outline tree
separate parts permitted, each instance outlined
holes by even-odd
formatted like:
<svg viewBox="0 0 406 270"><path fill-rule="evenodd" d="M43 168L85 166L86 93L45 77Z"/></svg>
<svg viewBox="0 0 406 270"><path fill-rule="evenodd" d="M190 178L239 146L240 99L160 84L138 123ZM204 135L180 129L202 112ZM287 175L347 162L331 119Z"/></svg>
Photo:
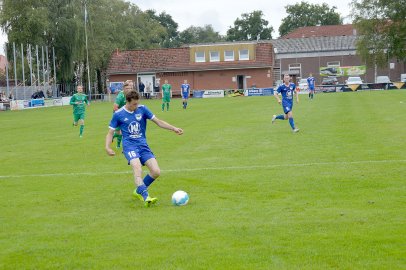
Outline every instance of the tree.
<svg viewBox="0 0 406 270"><path fill-rule="evenodd" d="M209 24L202 27L191 26L183 31L179 34L179 40L181 44L187 44L208 43L212 43L217 42L223 40L222 36L218 32L214 31L213 27Z"/></svg>
<svg viewBox="0 0 406 270"><path fill-rule="evenodd" d="M406 60L406 6L404 1L376 0L354 0L352 3L352 12L355 26L358 32L359 37L357 43L357 51L365 61L370 64L376 64L381 67L386 66L389 59L394 57L401 61Z"/></svg>
<svg viewBox="0 0 406 270"><path fill-rule="evenodd" d="M262 39L272 39L273 26L268 27L268 21L262 18L263 16L262 11L254 11L250 13L243 13L241 19L237 18L234 23L234 26L228 29L226 39L229 41L242 41Z"/></svg>
<svg viewBox="0 0 406 270"><path fill-rule="evenodd" d="M162 26L166 29L166 34L162 37L163 39L161 45L165 48L170 48L177 47L179 46L178 37L179 34L178 29L178 25L168 13L162 12L158 15L156 15L156 11L154 10L146 10L145 13L152 19L156 21Z"/></svg>
<svg viewBox="0 0 406 270"><path fill-rule="evenodd" d="M84 3L87 2L87 18L86 22L88 38L88 45L90 68L90 75L94 78L95 70L98 74L107 67L108 61L113 50L118 49L156 48L161 46L162 38L166 33L165 28L156 21L149 20L150 17L136 6L122 0L40 0L26 0L22 1L8 0L3 0L3 5L0 11L0 27L8 36L9 43L26 44L54 47L57 61L57 81L70 82L75 75L76 68L82 66L86 61L85 34L85 16ZM8 56L13 52L9 49L13 46L8 46ZM86 78L82 73L81 77Z"/></svg>
<svg viewBox="0 0 406 270"><path fill-rule="evenodd" d="M294 30L300 27L322 25L338 25L343 23L343 20L337 12L335 12L336 7L334 5L331 9L326 3L320 4L309 4L308 2L302 1L303 2L292 5L285 6L286 12L288 15L282 19L282 22L279 28L279 32L280 36L285 35Z"/></svg>

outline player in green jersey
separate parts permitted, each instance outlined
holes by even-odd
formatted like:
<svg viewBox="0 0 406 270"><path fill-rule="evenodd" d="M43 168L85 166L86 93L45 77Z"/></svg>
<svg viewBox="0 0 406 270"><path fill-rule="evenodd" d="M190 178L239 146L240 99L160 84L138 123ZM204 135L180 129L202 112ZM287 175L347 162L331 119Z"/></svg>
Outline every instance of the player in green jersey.
<svg viewBox="0 0 406 270"><path fill-rule="evenodd" d="M170 100L172 96L171 86L172 85L168 84L168 80L163 81L165 82L162 86L162 111L164 111L165 105L166 103L166 108L168 112L169 110L169 106Z"/></svg>
<svg viewBox="0 0 406 270"><path fill-rule="evenodd" d="M83 94L83 86L79 85L77 87L77 93L72 96L70 100L70 105L73 105L73 113L74 121L72 125L77 126L79 122L80 125L80 132L79 136L81 137L83 136L84 124L85 115L86 105L90 105L86 94Z"/></svg>
<svg viewBox="0 0 406 270"><path fill-rule="evenodd" d="M126 99L125 94L132 90L133 90L133 84L132 80L128 80L124 83L123 90L118 93L113 106L113 111L115 112L126 104ZM113 140L112 138L113 142L116 137L117 139L117 148L120 148L122 139L122 136L120 128L117 128L114 133L113 136Z"/></svg>

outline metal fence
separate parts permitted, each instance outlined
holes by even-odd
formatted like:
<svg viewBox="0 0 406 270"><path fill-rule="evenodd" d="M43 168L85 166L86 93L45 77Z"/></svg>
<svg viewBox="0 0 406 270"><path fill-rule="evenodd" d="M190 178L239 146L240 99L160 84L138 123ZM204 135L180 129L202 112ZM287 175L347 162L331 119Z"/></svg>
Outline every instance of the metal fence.
<svg viewBox="0 0 406 270"><path fill-rule="evenodd" d="M57 85L33 86L21 86L13 87L15 86L7 87L0 87L0 92L4 93L7 98L10 98L10 92L13 100L29 100L35 98L58 98L68 96L72 96L76 91L76 85L72 84L55 84ZM103 100L105 95L104 93L96 93L96 89L92 88L90 93L86 87L84 87L84 93L86 93L91 100Z"/></svg>

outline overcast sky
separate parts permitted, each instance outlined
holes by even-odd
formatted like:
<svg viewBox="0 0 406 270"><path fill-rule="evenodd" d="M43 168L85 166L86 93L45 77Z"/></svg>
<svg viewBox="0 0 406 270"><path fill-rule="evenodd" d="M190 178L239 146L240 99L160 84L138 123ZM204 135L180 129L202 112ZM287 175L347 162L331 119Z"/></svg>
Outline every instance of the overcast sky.
<svg viewBox="0 0 406 270"><path fill-rule="evenodd" d="M202 1L182 0L129 0L136 5L142 10L153 9L160 13L164 11L172 16L173 20L179 24L178 30L182 31L191 26L203 26L208 24L212 25L215 31L220 32L220 34L225 35L229 27L234 25L234 21L244 13L249 13L255 10L263 10L264 17L274 29L273 38L277 38L279 34L278 29L282 19L286 15L285 10L285 5L292 5L301 1L295 0L286 0L282 1L260 0L238 1L234 0L206 0ZM337 6L336 10L344 19L344 23L350 23L350 6L351 0L306 0L308 3L317 4L327 3L330 7ZM4 54L3 45L7 41L7 37L0 30L0 54Z"/></svg>

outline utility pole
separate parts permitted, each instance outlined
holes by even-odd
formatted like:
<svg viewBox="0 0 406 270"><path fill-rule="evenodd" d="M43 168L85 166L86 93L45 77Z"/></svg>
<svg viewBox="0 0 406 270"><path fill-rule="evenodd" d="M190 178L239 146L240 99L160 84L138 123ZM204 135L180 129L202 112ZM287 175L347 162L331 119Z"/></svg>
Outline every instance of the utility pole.
<svg viewBox="0 0 406 270"><path fill-rule="evenodd" d="M86 0L84 1L84 5L85 21L84 19L85 25L85 33L86 51L86 60L88 80L89 98L90 101L91 99L91 92L90 75L89 61L88 46L87 28L87 5Z"/></svg>

